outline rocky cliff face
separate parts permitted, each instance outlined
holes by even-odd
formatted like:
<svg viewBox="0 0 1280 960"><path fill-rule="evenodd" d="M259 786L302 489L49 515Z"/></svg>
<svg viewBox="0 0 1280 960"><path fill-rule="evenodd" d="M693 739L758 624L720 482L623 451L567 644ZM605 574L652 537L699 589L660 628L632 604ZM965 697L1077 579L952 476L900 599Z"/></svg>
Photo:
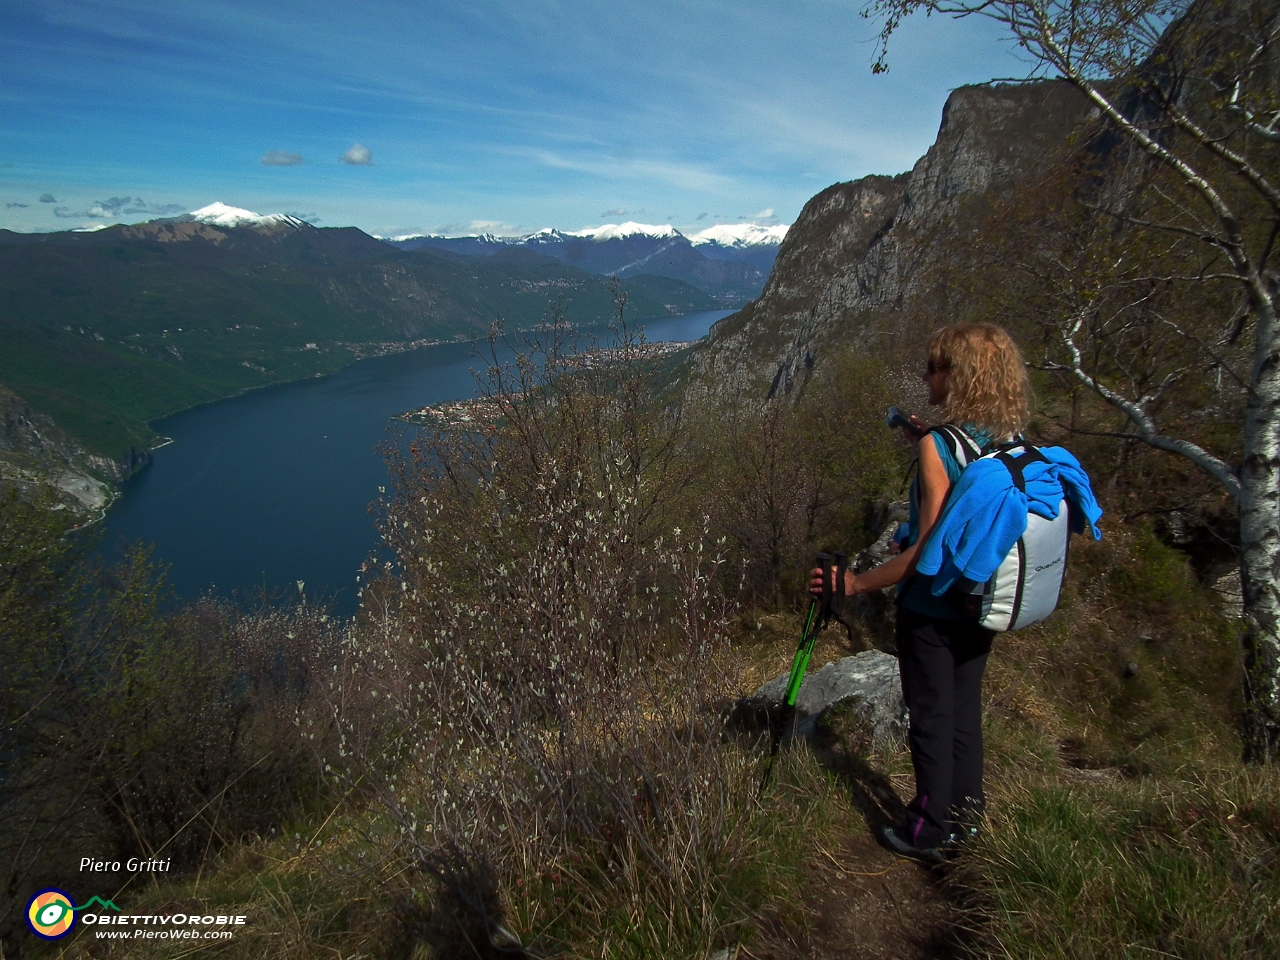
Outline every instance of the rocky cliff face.
<svg viewBox="0 0 1280 960"><path fill-rule="evenodd" d="M44 486L52 489L59 500L78 513L96 517L113 499L113 490L106 481L119 482L149 462L150 453L131 449L119 462L88 454L66 436L48 416L36 413L22 398L0 385L0 489L8 483L22 487Z"/></svg>
<svg viewBox="0 0 1280 960"><path fill-rule="evenodd" d="M719 322L693 359L693 376L712 392L723 389L776 393L793 391L833 344L866 344L895 335L895 324L913 300L937 281L939 239L955 229L990 194L1033 176L1067 143L1070 133L1086 119L1089 107L1082 95L1064 83L1051 82L971 87L954 90L945 107L937 141L909 173L894 177L872 176L830 187L810 200L787 235L762 296L741 311Z"/></svg>

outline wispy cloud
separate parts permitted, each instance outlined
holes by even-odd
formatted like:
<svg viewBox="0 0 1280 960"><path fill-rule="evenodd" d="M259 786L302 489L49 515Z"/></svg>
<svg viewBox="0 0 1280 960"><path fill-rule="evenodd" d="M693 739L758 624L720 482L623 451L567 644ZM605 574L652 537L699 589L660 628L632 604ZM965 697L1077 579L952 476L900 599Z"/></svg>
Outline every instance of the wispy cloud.
<svg viewBox="0 0 1280 960"><path fill-rule="evenodd" d="M7 202L5 206L10 209L15 208L25 208L29 206L29 205L25 203L15 202Z"/></svg>
<svg viewBox="0 0 1280 960"><path fill-rule="evenodd" d="M39 201L41 203L50 204L54 204L58 203L57 199L50 193L45 193L40 196Z"/></svg>
<svg viewBox="0 0 1280 960"><path fill-rule="evenodd" d="M708 212L702 212L694 219L697 221L702 221L708 216Z"/></svg>
<svg viewBox="0 0 1280 960"><path fill-rule="evenodd" d="M470 231L475 234L489 233L497 235L506 235L513 234L518 231L519 227L502 221L492 220L471 220L469 227Z"/></svg>
<svg viewBox="0 0 1280 960"><path fill-rule="evenodd" d="M372 155L370 150L357 142L352 145L341 157L342 162L348 165L372 165Z"/></svg>
<svg viewBox="0 0 1280 960"><path fill-rule="evenodd" d="M115 216L123 212L128 208L134 208L137 203L142 203L145 210L145 202L140 198L136 201L129 195L124 197L112 197L106 200L98 201L89 207L87 215L96 218Z"/></svg>
<svg viewBox="0 0 1280 960"><path fill-rule="evenodd" d="M789 154L809 164L821 156L829 166L886 171L909 169L922 152L921 144L936 128L936 114L930 112L906 118L888 111L869 110L850 117L828 100L809 91L803 85L780 96L739 99L734 106L744 128L769 131L767 139L777 154Z"/></svg>
<svg viewBox="0 0 1280 960"><path fill-rule="evenodd" d="M89 208L89 215L93 217L101 217L138 214L165 215L185 211L185 206L181 204L151 204L140 197L113 197L109 200L97 202Z"/></svg>
<svg viewBox="0 0 1280 960"><path fill-rule="evenodd" d="M141 197L123 196L114 196L108 199L96 201L85 210L74 210L65 206L55 206L53 210L55 216L64 219L113 219L123 216L146 214L153 216L163 216L186 211L185 205L175 203L163 204L151 204ZM46 202L42 197L41 202Z"/></svg>
<svg viewBox="0 0 1280 960"><path fill-rule="evenodd" d="M292 211L286 211L286 214L313 225L319 224L323 220L315 212L307 213Z"/></svg>
<svg viewBox="0 0 1280 960"><path fill-rule="evenodd" d="M606 210L599 215L602 219L611 217L627 215L628 211L624 208L614 208L616 209Z"/></svg>
<svg viewBox="0 0 1280 960"><path fill-rule="evenodd" d="M735 184L732 178L696 165L656 161L633 160L625 161L600 161L564 157L547 150L531 151L532 156L544 165L554 169L569 170L612 179L625 179L631 181L642 179L651 179L684 189L712 191L726 191Z"/></svg>
<svg viewBox="0 0 1280 960"><path fill-rule="evenodd" d="M261 158L260 164L270 166L290 166L299 165L304 162L304 158L300 154L283 150L272 150L264 154Z"/></svg>

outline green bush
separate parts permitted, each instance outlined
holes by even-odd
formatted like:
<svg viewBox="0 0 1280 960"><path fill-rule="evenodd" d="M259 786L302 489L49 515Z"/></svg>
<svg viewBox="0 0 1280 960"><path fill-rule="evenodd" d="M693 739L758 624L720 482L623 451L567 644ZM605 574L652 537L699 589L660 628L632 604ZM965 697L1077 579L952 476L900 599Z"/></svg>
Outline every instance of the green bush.
<svg viewBox="0 0 1280 960"><path fill-rule="evenodd" d="M143 551L135 551L118 568L100 569L90 552L92 541L69 534L66 515L12 495L0 505L0 650L6 666L1 698L0 861L4 883L0 928L8 949L26 941L22 905L42 885L80 882L79 857L126 862L131 857L169 860L174 873L194 871L225 843L267 829L316 797L322 786L315 755L325 751L325 713L312 674L334 660L335 630L321 610L261 611L248 615L208 599L185 608L166 609L164 580ZM124 875L92 878L98 883L124 883Z"/></svg>

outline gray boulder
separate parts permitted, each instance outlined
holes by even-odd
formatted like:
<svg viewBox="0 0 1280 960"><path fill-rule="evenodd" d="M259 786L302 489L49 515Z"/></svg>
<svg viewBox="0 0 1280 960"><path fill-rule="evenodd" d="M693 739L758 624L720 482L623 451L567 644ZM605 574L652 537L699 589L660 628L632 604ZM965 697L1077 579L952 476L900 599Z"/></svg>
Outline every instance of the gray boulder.
<svg viewBox="0 0 1280 960"><path fill-rule="evenodd" d="M897 658L874 649L844 658L837 663L828 663L819 670L808 675L802 685L796 701L797 735L807 737L813 734L820 715L838 705L851 704L854 712L870 728L873 741L878 745L902 738L907 728L908 713L902 694ZM789 673L784 673L762 685L747 702L762 707L776 706L784 697Z"/></svg>

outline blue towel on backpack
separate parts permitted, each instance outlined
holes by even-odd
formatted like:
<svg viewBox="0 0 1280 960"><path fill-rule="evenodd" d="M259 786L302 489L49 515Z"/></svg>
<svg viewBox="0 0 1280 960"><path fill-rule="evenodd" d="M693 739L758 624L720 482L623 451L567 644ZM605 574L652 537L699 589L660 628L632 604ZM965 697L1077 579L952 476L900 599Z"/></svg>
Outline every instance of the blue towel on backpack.
<svg viewBox="0 0 1280 960"><path fill-rule="evenodd" d="M1023 470L1025 493L1018 490L1008 469L998 459L979 459L965 468L949 497L945 509L922 549L916 571L934 577L931 592L939 597L960 578L983 584L990 578L1026 528L1028 511L1048 519L1056 518L1063 498L1070 504L1072 533L1082 533L1087 528L1096 540L1102 536L1097 524L1102 514L1092 491L1088 477L1076 459L1062 447L1038 448L1048 461L1029 464Z"/></svg>

